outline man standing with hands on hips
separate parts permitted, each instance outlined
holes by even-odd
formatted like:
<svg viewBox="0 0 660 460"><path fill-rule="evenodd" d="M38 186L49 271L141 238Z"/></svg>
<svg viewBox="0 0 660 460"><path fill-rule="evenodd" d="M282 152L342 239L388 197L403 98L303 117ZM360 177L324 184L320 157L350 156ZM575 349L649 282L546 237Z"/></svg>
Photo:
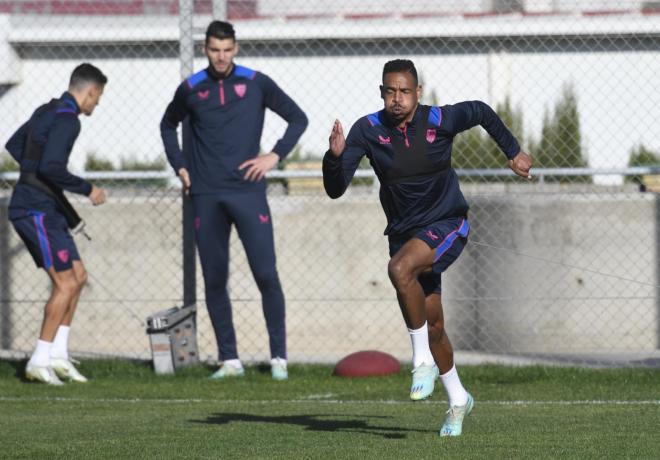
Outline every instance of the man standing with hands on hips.
<svg viewBox="0 0 660 460"><path fill-rule="evenodd" d="M227 288L229 260L229 240L231 228L235 225L246 252L250 267L262 296L262 305L270 340L271 372L275 381L288 379L286 355L285 302L276 267L272 222L266 196L265 174L292 150L307 126L307 118L298 105L265 74L233 63L239 48L232 24L214 20L207 28L204 49L209 64L207 68L192 75L180 84L161 121L160 129L168 160L192 198L195 216L196 237L204 279L207 306L216 337L221 367L210 377L216 379L244 376L244 370L238 355L230 301ZM265 108L271 109L288 123L285 133L269 153L259 155ZM187 117L190 123L191 151L183 153L178 143L177 126Z"/></svg>

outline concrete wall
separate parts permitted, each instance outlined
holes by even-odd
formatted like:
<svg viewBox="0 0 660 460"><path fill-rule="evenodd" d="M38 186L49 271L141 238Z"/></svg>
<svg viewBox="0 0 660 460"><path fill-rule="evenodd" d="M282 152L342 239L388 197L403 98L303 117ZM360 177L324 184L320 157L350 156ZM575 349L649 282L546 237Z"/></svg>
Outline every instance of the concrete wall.
<svg viewBox="0 0 660 460"><path fill-rule="evenodd" d="M468 197L471 203L471 243L443 280L447 327L456 349L500 353L593 353L647 352L659 349L658 282L658 196L649 194L553 195L503 195L475 194ZM293 360L330 360L360 349L375 348L409 360L409 339L387 276L387 243L382 233L385 223L376 194L362 191L332 202L322 195L271 195L270 202L275 228L279 270L287 300L287 321L290 355ZM156 311L181 303L180 213L177 193L162 195L114 191L107 205L97 209L80 202L80 213L86 218L93 241L76 238L92 279L82 298L72 338L73 350L148 357L148 343L143 320ZM5 254L0 259L5 291L0 294L2 310L8 317L1 317L4 346L16 350L30 350L36 337L44 301L48 295L46 277L37 271L13 231L0 234ZM266 359L269 353L260 299L238 239L233 234L230 288L241 356L245 359ZM199 300L199 349L202 358L217 356L205 308ZM203 281L198 272L198 297L203 300ZM0 220L4 220L4 205L0 207Z"/></svg>

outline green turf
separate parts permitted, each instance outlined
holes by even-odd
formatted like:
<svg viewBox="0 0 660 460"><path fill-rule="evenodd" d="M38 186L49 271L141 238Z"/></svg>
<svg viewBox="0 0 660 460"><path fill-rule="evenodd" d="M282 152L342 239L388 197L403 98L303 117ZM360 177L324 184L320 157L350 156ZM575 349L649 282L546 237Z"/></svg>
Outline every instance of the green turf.
<svg viewBox="0 0 660 460"><path fill-rule="evenodd" d="M0 458L227 458L338 458L416 459L437 458L660 458L660 371L640 369L596 370L569 368L480 366L460 368L463 381L476 398L475 412L467 419L461 439L438 439L437 433L446 405L443 388L438 388L432 402L413 403L408 401L409 368L398 375L384 378L348 379L333 377L328 366L291 366L289 382L272 382L266 368L251 367L243 379L221 382L205 379L210 370L200 365L172 377L155 376L146 364L125 362L85 362L79 368L93 380L89 383L56 387L25 383L21 379L23 363L0 361Z"/></svg>

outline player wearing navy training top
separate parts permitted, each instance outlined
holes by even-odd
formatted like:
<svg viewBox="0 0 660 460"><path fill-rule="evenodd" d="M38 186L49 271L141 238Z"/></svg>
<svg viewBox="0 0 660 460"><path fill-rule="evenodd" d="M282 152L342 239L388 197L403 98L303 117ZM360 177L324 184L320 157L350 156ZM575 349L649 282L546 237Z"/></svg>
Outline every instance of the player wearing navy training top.
<svg viewBox="0 0 660 460"><path fill-rule="evenodd" d="M221 367L211 377L243 376L244 371L238 356L230 301L227 289L229 254L229 239L231 228L234 223L244 246L255 279L262 296L263 309L270 340L271 368L273 379L282 380L288 378L286 362L285 309L284 298L276 267L271 216L266 197L266 173L291 151L307 126L307 118L295 102L266 75L234 63L234 57L238 51L233 26L227 22L213 21L207 28L204 50L209 62L208 68L193 75L180 84L161 121L161 133L169 162L192 197L195 215L196 238L205 282L206 303L216 336ZM288 123L285 133L269 153L258 155L266 108L271 109ZM186 151L182 152L177 139L177 127L186 117L189 121L191 137Z"/></svg>
<svg viewBox="0 0 660 460"><path fill-rule="evenodd" d="M69 229L72 225L69 217L72 210L61 190L88 196L94 206L105 202L105 191L70 173L67 168L70 153L80 131L79 113L90 116L98 104L108 78L97 68L85 62L75 68L71 76L68 90L61 97L39 107L33 114L12 136L6 145L6 149L20 164L20 178L13 192L9 207L9 218L31 254L37 266L45 269L52 281L52 291L45 308L45 313L37 346L27 365L25 373L27 379L58 385L62 384L61 379L82 382L86 381L69 360L68 349L69 330L87 274Z"/></svg>
<svg viewBox="0 0 660 460"><path fill-rule="evenodd" d="M451 167L451 152L454 135L480 124L498 144L508 159L511 169L520 176L528 178L532 159L521 150L518 142L491 108L483 102L472 101L432 108L418 103L421 92L414 63L407 60L393 60L384 65L381 91L385 109L358 119L345 139L341 122L335 121L329 140L330 148L323 158L324 187L331 198L339 198L347 188L362 157L366 155L380 181L380 200L387 218L385 233L389 237L390 257L388 273L395 288L403 316L410 334L413 348L413 379L410 396L413 400L425 399L432 394L435 380L439 374L448 394L450 407L440 432L441 437L461 435L463 418L472 410L475 401L462 385L455 369L451 344L445 331L441 298L441 274L456 260L467 242L470 226L467 218L468 206L459 188L457 175Z"/></svg>

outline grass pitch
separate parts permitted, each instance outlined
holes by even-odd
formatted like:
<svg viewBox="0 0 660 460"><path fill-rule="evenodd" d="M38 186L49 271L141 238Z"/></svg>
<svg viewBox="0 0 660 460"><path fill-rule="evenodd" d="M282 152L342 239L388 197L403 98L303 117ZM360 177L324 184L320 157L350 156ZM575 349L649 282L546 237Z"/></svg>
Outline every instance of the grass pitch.
<svg viewBox="0 0 660 460"><path fill-rule="evenodd" d="M449 439L436 436L447 406L444 391L439 383L432 400L415 404L409 401L410 368L390 377L354 379L333 378L330 366L310 365L290 366L289 382L272 382L267 367L248 367L245 378L223 382L207 380L210 370L203 366L193 367L172 377L155 376L147 364L115 361L87 361L79 367L92 380L87 384L68 384L63 388L26 383L21 379L24 362L0 362L0 458L126 459L213 458L323 459L530 458L654 458L660 458L660 370L638 369L614 369L604 370L538 367L464 366L459 369L463 382L476 398L475 412L465 420L463 437Z"/></svg>

